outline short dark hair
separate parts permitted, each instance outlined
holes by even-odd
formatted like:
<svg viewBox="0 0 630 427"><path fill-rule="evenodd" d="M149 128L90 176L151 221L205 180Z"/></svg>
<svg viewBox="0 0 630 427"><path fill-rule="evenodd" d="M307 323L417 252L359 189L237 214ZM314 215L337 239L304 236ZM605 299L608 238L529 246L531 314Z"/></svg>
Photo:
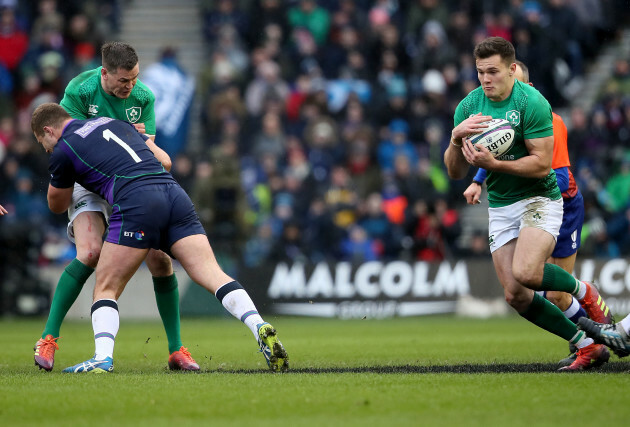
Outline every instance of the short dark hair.
<svg viewBox="0 0 630 427"><path fill-rule="evenodd" d="M488 37L479 43L474 49L474 55L475 59L485 59L498 54L501 58L503 62L509 65L515 62L515 50L512 44L502 37Z"/></svg>
<svg viewBox="0 0 630 427"><path fill-rule="evenodd" d="M129 44L121 42L108 42L103 45L101 49L103 67L110 72L114 73L121 68L128 71L133 69L139 62L137 54L134 48Z"/></svg>
<svg viewBox="0 0 630 427"><path fill-rule="evenodd" d="M34 134L39 137L43 135L45 126L59 127L66 119L70 119L72 117L59 104L53 103L45 103L38 106L33 112L31 120L31 128Z"/></svg>
<svg viewBox="0 0 630 427"><path fill-rule="evenodd" d="M524 83L529 83L529 73L528 68L523 62L519 60L518 60L513 61L521 68L523 75Z"/></svg>

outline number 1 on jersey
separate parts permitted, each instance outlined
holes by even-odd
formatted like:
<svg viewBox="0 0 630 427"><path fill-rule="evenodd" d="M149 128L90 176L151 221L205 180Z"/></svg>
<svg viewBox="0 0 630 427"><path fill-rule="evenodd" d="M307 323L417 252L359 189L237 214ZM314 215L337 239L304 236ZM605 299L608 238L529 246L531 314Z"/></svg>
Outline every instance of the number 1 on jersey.
<svg viewBox="0 0 630 427"><path fill-rule="evenodd" d="M112 139L119 145L127 151L137 164L142 161L141 160L135 151L127 144L116 135L109 129L105 129L103 132L103 138L109 141Z"/></svg>

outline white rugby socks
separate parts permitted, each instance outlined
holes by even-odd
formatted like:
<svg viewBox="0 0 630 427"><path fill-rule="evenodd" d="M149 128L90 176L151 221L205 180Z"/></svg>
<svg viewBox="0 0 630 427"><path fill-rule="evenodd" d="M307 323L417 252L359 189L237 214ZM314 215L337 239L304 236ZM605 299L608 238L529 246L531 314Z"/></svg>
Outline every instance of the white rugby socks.
<svg viewBox="0 0 630 427"><path fill-rule="evenodd" d="M95 354L94 358L101 361L107 357L113 357L113 353L115 340L119 327L119 314L116 300L106 299L102 299L94 302L92 306L91 313L95 343Z"/></svg>

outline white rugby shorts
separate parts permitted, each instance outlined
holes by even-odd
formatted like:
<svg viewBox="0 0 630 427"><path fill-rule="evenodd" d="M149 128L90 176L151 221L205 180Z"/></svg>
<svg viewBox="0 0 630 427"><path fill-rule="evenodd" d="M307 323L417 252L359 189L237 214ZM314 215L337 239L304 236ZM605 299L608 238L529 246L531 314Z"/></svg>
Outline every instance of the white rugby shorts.
<svg viewBox="0 0 630 427"><path fill-rule="evenodd" d="M111 214L111 206L102 198L98 195L89 191L77 183L75 183L72 196L72 202L68 210L69 222L67 228L67 234L69 239L75 244L73 223L76 217L83 212L101 212L105 218L106 226L109 222L109 218Z"/></svg>
<svg viewBox="0 0 630 427"><path fill-rule="evenodd" d="M526 227L535 227L547 231L557 240L562 222L563 214L563 202L562 198L554 200L544 197L537 196L519 201L507 206L496 208L489 208L489 243L490 251L493 252L512 240L518 237L520 230Z"/></svg>

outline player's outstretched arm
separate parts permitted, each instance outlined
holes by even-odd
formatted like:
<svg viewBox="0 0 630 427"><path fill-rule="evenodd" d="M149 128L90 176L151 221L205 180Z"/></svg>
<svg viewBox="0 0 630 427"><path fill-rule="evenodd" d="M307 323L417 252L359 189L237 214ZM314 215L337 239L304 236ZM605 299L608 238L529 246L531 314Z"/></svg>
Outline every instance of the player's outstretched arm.
<svg viewBox="0 0 630 427"><path fill-rule="evenodd" d="M146 140L147 147L148 146L155 156L162 164L166 170L170 172L172 165L171 158L166 152L156 145L154 141L150 138Z"/></svg>

